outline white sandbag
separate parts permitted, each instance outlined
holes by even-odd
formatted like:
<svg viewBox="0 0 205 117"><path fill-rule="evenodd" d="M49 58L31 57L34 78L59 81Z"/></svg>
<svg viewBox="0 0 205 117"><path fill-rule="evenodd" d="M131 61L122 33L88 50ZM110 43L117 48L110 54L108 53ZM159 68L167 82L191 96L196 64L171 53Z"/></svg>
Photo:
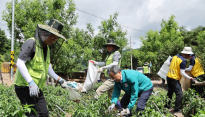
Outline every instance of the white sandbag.
<svg viewBox="0 0 205 117"><path fill-rule="evenodd" d="M100 73L97 72L98 67L94 65L94 64L89 61L87 74L83 87L86 89L81 91L82 92L86 92L93 89L95 84L100 77Z"/></svg>
<svg viewBox="0 0 205 117"><path fill-rule="evenodd" d="M170 65L170 61L172 57L170 56L169 56L160 69L157 74L158 75L162 78L166 80L167 74L170 66L168 65Z"/></svg>

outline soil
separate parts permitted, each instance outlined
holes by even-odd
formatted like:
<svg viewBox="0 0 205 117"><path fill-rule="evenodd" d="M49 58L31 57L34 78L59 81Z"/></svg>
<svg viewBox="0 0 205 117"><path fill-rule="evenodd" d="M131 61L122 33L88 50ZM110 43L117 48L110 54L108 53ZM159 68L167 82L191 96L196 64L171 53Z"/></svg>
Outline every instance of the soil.
<svg viewBox="0 0 205 117"><path fill-rule="evenodd" d="M9 73L2 73L3 80L3 84L9 86L11 86L14 82L15 73L13 76L13 79L11 79L11 74ZM0 80L1 85L2 84L2 80Z"/></svg>

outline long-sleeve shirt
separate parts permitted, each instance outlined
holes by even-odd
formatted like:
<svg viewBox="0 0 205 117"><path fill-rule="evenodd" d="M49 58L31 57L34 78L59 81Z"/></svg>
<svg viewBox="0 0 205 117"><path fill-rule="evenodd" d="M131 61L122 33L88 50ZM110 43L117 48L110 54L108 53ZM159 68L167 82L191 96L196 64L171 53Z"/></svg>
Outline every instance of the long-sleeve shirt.
<svg viewBox="0 0 205 117"><path fill-rule="evenodd" d="M130 101L127 107L130 109L132 109L134 106L138 97L138 94L149 89L153 87L153 85L151 81L148 77L141 73L137 71L133 70L123 70L121 71L122 75L122 82L115 82L114 89L111 101L111 103L115 103L116 104L120 95L121 90L126 91L124 92L130 95L131 95Z"/></svg>

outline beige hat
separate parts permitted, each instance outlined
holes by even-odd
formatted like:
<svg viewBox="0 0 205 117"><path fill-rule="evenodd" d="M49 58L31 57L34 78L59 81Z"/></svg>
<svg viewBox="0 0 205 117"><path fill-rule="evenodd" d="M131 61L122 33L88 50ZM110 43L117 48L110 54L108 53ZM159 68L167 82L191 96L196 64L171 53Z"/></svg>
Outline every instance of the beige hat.
<svg viewBox="0 0 205 117"><path fill-rule="evenodd" d="M184 47L183 51L180 52L183 54L193 54L192 49L191 47Z"/></svg>

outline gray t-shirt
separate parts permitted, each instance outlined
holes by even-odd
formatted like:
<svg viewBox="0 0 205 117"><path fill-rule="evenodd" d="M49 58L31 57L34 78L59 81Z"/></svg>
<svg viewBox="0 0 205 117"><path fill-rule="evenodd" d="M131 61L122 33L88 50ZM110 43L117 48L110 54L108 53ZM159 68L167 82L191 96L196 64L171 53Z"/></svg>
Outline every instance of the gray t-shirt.
<svg viewBox="0 0 205 117"><path fill-rule="evenodd" d="M35 55L35 41L32 39L27 40L23 45L22 44L21 50L19 54L19 58L22 60L28 61L32 60ZM47 51L47 47L45 47L44 49L43 47L44 56L44 60L46 60Z"/></svg>

